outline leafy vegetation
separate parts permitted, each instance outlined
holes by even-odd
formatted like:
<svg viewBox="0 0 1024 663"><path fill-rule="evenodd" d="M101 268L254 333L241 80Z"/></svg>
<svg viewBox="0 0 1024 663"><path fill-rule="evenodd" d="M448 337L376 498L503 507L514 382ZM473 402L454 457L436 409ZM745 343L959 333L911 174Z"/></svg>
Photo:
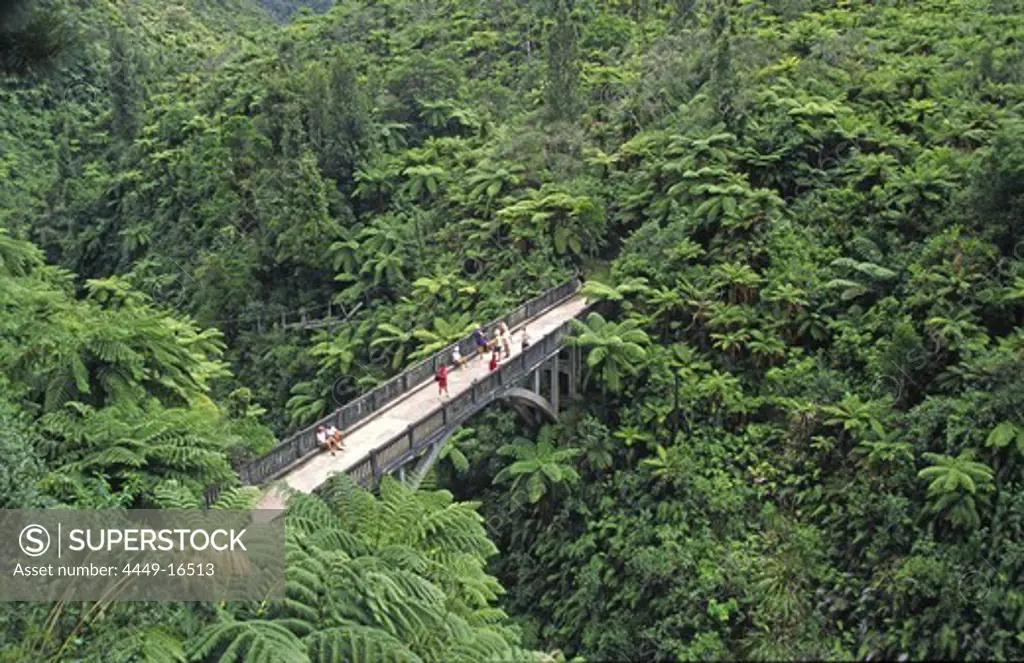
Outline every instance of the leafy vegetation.
<svg viewBox="0 0 1024 663"><path fill-rule="evenodd" d="M603 308L579 320L573 340L585 359L581 398L572 399L558 424L532 430L505 410L489 409L455 437L419 493L387 481L376 498L338 478L318 497L295 498L288 510L289 594L279 605L7 605L0 658L79 661L536 660L580 655L587 660L805 659L1012 659L1024 657L1024 417L1024 117L1024 17L1005 0L892 2L619 0L292 2L45 1L0 14L0 446L0 497L5 507L194 507L209 482L225 486L220 505L250 504L255 492L238 486L237 468L287 434L576 271L590 278L583 291ZM334 327L281 326L281 319L340 318Z"/></svg>

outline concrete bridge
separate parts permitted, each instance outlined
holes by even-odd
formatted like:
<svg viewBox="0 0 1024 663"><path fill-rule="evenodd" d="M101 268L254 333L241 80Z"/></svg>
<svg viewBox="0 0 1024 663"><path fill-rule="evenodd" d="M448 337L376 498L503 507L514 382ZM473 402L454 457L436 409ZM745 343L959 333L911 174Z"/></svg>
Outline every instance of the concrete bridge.
<svg viewBox="0 0 1024 663"><path fill-rule="evenodd" d="M582 362L579 348L564 346L571 329L571 320L582 316L588 309L585 297L579 294L580 281L575 278L547 291L484 327L489 332L503 320L512 331L512 354L493 372L488 370L487 359L474 358L471 338L463 339L419 363L275 446L269 453L247 465L240 472L243 484L264 486L263 496L255 509L281 509L290 490L310 493L325 482L331 474L345 472L364 487L374 489L384 474L393 473L416 486L437 457L446 440L469 418L495 401L507 402L530 424L556 420L563 397L576 391ZM345 448L333 456L318 449L314 434L318 425L334 424L345 433ZM452 364L452 352L458 344L467 364L449 374L448 384L449 398L440 398L433 376L439 363ZM521 330L527 327L532 344L524 351L521 345ZM211 487L205 495L207 505L215 500L220 490Z"/></svg>

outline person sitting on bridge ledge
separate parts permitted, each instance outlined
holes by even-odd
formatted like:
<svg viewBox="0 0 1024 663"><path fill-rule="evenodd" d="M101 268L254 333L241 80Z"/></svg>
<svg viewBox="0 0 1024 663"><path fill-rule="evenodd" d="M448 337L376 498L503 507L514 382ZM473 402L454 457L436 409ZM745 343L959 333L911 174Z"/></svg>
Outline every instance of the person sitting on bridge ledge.
<svg viewBox="0 0 1024 663"><path fill-rule="evenodd" d="M453 363L456 369L461 368L465 361L462 356L459 347L455 346L452 353L452 357Z"/></svg>
<svg viewBox="0 0 1024 663"><path fill-rule="evenodd" d="M336 445L340 444L340 432L337 437L330 435L326 427L322 425L318 426L316 437L318 444L323 448L330 451L332 455L336 455ZM337 431L332 425L332 428L336 433Z"/></svg>
<svg viewBox="0 0 1024 663"><path fill-rule="evenodd" d="M332 423L327 429L326 433L327 435L327 443L333 456L335 454L335 450L342 450L343 446L343 435L341 431L336 428Z"/></svg>

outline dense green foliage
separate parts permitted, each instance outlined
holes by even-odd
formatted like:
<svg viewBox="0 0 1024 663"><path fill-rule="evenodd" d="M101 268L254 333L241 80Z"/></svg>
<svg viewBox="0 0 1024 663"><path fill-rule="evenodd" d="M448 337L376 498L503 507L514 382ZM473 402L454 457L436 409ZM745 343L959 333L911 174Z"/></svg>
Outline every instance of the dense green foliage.
<svg viewBox="0 0 1024 663"><path fill-rule="evenodd" d="M15 74L51 71L59 63L61 55L75 46L75 38L71 22L54 4L37 2L33 0L8 0L0 5L0 71Z"/></svg>
<svg viewBox="0 0 1024 663"><path fill-rule="evenodd" d="M221 661L441 660L538 659L525 649L561 650L593 660L1024 658L1024 220L1024 15L1008 0L921 1L729 0L356 0L290 14L299 3L265 2L277 24L256 3L52 0L0 25L0 308L0 498L5 506L193 506L207 483L235 486L238 463L394 372L577 270L591 277L585 292L608 307L580 321L574 341L585 355L584 394L557 425L531 431L507 411L489 410L450 442L430 483L446 490L411 493L389 482L376 499L342 481L289 507L289 599L278 605L39 605L5 607L4 660ZM325 332L273 327L282 315L327 316L327 306L346 323ZM249 504L254 491L229 488L220 505Z"/></svg>
<svg viewBox="0 0 1024 663"><path fill-rule="evenodd" d="M545 476L563 487L553 498L528 483L510 511L501 475L518 470L496 455L511 431L481 427L477 442L459 446L470 472L454 481L461 494L483 500L499 534L499 575L510 589L510 610L529 616L540 639L599 660L688 660L712 658L1019 658L1024 652L1024 548L1022 293L1024 282L1022 60L1020 16L944 3L914 3L918 10L849 5L783 17L763 7L721 14L689 38L716 40L708 85L678 95L679 111L605 153L609 215L635 227L614 263L609 283L587 286L592 296L613 301L618 313L612 323L594 314L579 333L593 382L577 416L537 440L535 456L555 437L565 463L572 449L585 450L575 465ZM677 83L701 69L700 54L685 50L674 59Z"/></svg>
<svg viewBox="0 0 1024 663"><path fill-rule="evenodd" d="M505 613L489 605L502 590L496 579L484 572L485 559L496 552L472 503L453 503L449 492L413 492L388 479L382 486L380 500L341 477L326 485L323 498L301 496L290 502L286 523L286 598L282 601L245 602L187 607L163 602L140 609L131 604L107 601L94 604L34 604L24 610L8 611L2 660L23 661L42 654L66 661L169 661L308 663L312 661L395 662L558 661L519 648L517 631L503 624ZM185 490L166 490L159 503L169 508L193 508ZM218 505L236 509L245 501L237 496Z"/></svg>

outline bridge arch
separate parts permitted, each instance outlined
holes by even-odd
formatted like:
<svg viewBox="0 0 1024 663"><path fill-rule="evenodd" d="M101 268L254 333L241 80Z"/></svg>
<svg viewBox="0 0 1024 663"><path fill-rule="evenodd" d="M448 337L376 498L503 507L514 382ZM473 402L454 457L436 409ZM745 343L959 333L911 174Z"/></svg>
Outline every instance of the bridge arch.
<svg viewBox="0 0 1024 663"><path fill-rule="evenodd" d="M426 450L420 455L410 478L405 476L405 464L397 465L398 476L415 490L434 464L449 438L473 416L495 402L504 401L510 404L528 425L537 425L543 420L553 423L558 422L558 415L550 401L538 393L521 387L511 387L500 392L495 392L472 408L456 422L448 426L435 438L426 445Z"/></svg>
<svg viewBox="0 0 1024 663"><path fill-rule="evenodd" d="M503 393L492 398L489 402L500 400L506 401L513 406L524 420L529 424L537 423L542 417L552 423L558 422L558 414L550 401L534 391L525 388L513 387ZM532 418L525 415L529 414L536 415Z"/></svg>

